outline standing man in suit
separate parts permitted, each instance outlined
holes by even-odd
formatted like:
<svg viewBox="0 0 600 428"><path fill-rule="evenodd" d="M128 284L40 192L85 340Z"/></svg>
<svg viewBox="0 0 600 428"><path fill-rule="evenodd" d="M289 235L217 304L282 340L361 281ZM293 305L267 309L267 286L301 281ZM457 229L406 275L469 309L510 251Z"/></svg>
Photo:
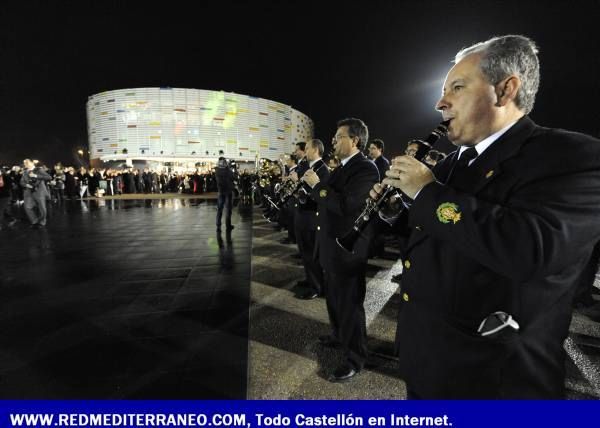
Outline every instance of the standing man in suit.
<svg viewBox="0 0 600 428"><path fill-rule="evenodd" d="M307 300L313 299L324 293L323 278L323 270L319 261L314 255L315 243L317 228L317 216L318 206L316 202L312 200L302 188L299 192L295 206L296 210L294 221L295 233L300 254L303 262L306 279L305 283L306 289L299 293L296 297ZM329 176L329 170L322 158L324 151L324 146L320 139L313 139L306 142L306 161L308 168L314 171L318 176L320 181L325 182ZM301 176L294 181L303 180Z"/></svg>
<svg viewBox="0 0 600 428"><path fill-rule="evenodd" d="M539 83L539 65L535 43L526 37L510 35L491 39L460 51L446 78L437 108L450 123L448 137L459 149L432 170L412 157L404 156L394 159L386 181L414 199L407 218L413 231L406 250L396 342L401 376L406 381L409 398L560 398L564 396L565 366L564 340L567 336L571 318L573 297L579 275L600 236L600 142L586 135L538 126L527 115L532 110ZM372 196L382 188L375 185Z"/></svg>
<svg viewBox="0 0 600 428"><path fill-rule="evenodd" d="M26 214L30 221L32 228L41 228L45 226L47 214L46 203L48 192L46 182L51 180L51 176L41 168L35 166L33 162L29 159L23 160L24 168L23 174L20 182L21 186L24 190L24 207Z"/></svg>
<svg viewBox="0 0 600 428"><path fill-rule="evenodd" d="M233 199L234 179L234 175L225 157L219 157L217 166L215 169L215 174L218 190L218 202L216 222L217 232L221 232L222 216L224 208L226 210L226 230L231 231L234 227L231 222Z"/></svg>
<svg viewBox="0 0 600 428"><path fill-rule="evenodd" d="M337 157L341 160L341 165L331 175L327 182L322 182L316 172L309 170L304 174L304 179L308 185L312 187L311 198L318 204L317 225L317 249L319 260L324 271L326 300L331 329L331 335L319 337L320 343L325 346L341 346L344 351L346 361L331 374L329 380L333 382L342 382L350 379L361 371L367 358L366 322L364 308L364 302L366 287L366 267L372 230L368 228L355 245L354 253L349 253L337 245L336 238L342 236L350 230L362 210L370 189L380 180L376 165L362 154L368 140L368 128L361 119L349 118L337 123L338 128L332 143Z"/></svg>

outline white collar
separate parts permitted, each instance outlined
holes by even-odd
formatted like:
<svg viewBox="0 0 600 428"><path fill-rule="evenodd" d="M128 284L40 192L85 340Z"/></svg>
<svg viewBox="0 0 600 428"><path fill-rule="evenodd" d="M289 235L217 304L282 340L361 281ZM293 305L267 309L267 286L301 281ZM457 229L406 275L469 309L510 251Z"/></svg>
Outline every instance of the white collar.
<svg viewBox="0 0 600 428"><path fill-rule="evenodd" d="M474 146L472 146L476 149L478 156L479 156L490 146L496 141L516 123L516 121L511 123L505 127L481 141ZM462 146L459 150L459 159L463 152L469 148L468 146ZM474 159L469 162L469 165L476 160Z"/></svg>
<svg viewBox="0 0 600 428"><path fill-rule="evenodd" d="M321 160L321 158L319 158L313 161L309 161L309 167L311 167L311 169L313 165L317 162Z"/></svg>
<svg viewBox="0 0 600 428"><path fill-rule="evenodd" d="M351 155L346 158L341 160L341 165L344 166L345 166L350 159L355 156L359 153L360 153L360 150Z"/></svg>

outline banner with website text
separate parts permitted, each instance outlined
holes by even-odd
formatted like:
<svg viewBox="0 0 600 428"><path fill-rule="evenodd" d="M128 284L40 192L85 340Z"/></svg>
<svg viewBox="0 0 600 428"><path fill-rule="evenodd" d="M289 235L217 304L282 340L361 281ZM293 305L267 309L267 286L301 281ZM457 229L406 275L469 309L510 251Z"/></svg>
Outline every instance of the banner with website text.
<svg viewBox="0 0 600 428"><path fill-rule="evenodd" d="M229 427L239 428L322 427L447 427L523 427L542 426L546 428L597 426L600 409L600 401L260 401L52 401L0 401L0 428L39 427L125 427L129 428L156 427Z"/></svg>

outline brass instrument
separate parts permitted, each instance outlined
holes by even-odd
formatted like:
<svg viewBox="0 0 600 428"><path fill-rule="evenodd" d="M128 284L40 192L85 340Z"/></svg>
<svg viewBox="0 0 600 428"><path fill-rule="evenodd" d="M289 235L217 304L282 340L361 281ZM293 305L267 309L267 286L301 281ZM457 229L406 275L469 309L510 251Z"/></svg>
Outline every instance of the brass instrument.
<svg viewBox="0 0 600 428"><path fill-rule="evenodd" d="M410 206L406 196L399 190L389 185L384 185L383 189L383 193L379 195L377 199L367 198L365 207L354 223L353 227L347 234L340 238L336 238L336 242L340 247L349 252L353 253L353 248L359 236L373 218L374 214L378 213L387 202L394 198L398 199L403 202L396 206L396 215L403 211L406 206ZM432 145L440 138L447 134L449 121L443 121L433 130L425 140L412 140L408 144L418 144L418 149L414 157L423 162L425 158L431 149Z"/></svg>
<svg viewBox="0 0 600 428"><path fill-rule="evenodd" d="M257 181L259 186L264 189L270 186L272 182L276 181L276 178L281 174L281 169L277 163L272 161L268 159L261 159L261 164L257 172Z"/></svg>
<svg viewBox="0 0 600 428"><path fill-rule="evenodd" d="M304 180L301 178L296 182L292 181L291 179L284 182L280 189L279 196L275 201L269 197L266 198L270 204L270 209L262 216L270 222L275 221L277 214L294 194L297 194L300 203L305 203L310 192ZM324 162L317 168L309 168L315 172L319 171L323 167L328 167Z"/></svg>

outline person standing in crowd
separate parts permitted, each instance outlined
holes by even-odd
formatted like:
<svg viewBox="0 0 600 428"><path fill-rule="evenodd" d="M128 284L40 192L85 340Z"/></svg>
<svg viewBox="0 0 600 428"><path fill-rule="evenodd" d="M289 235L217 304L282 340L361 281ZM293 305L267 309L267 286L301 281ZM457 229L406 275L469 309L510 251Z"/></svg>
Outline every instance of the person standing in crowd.
<svg viewBox="0 0 600 428"><path fill-rule="evenodd" d="M323 275L323 271L318 259L314 257L314 253L317 228L317 203L308 197L302 188L299 192L296 205L296 213L294 217L294 222L295 234L300 254L303 262L306 278L302 283L306 288L296 296L301 299L310 300L324 294ZM321 140L315 139L308 141L305 146L306 158L309 169L315 171L318 176L320 181L325 182L329 176L329 170L322 158L324 151L324 146ZM302 175L297 180L302 180Z"/></svg>
<svg viewBox="0 0 600 428"><path fill-rule="evenodd" d="M217 228L217 232L221 232L222 216L224 208L226 210L226 228L228 232L234 228L231 222L233 199L234 179L234 175L227 161L224 157L219 157L217 166L215 169L215 174L218 190L218 200L216 224Z"/></svg>
<svg viewBox="0 0 600 428"><path fill-rule="evenodd" d="M33 228L40 228L45 226L47 213L46 204L48 193L46 182L51 180L51 176L41 168L35 166L33 162L29 159L23 160L24 169L20 184L24 191L24 207L26 214L30 221Z"/></svg>
<svg viewBox="0 0 600 428"><path fill-rule="evenodd" d="M331 347L342 346L346 361L330 375L329 380L333 382L342 382L352 378L362 370L367 358L366 321L364 307L364 301L366 289L366 267L372 230L369 226L356 244L354 253L348 253L337 245L336 237L342 236L353 227L354 221L361 211L372 186L379 181L379 175L376 165L362 154L368 140L368 128L361 119L350 118L339 121L333 143L336 155L341 161L341 166L334 171L326 182L321 182L317 173L311 170L306 171L303 178L312 189L311 196L318 206L317 234L316 245L320 263L324 270L326 301L332 335L318 337L322 345Z"/></svg>
<svg viewBox="0 0 600 428"><path fill-rule="evenodd" d="M446 78L437 108L449 123L448 139L459 148L432 170L412 157L404 156L394 159L385 183L393 185L414 200L406 217L412 233L406 250L396 342L401 377L407 382L408 398L534 398L557 399L565 396L565 351L562 345L568 334L577 280L600 236L600 141L586 135L538 126L527 116L533 107L540 79L537 46L525 36L511 35L493 38L460 51ZM370 195L375 198L381 187L377 184Z"/></svg>
<svg viewBox="0 0 600 428"><path fill-rule="evenodd" d="M99 182L100 180L99 175L95 168L90 168L87 174L88 178L88 195L92 197L96 197L97 195L97 191L99 187Z"/></svg>
<svg viewBox="0 0 600 428"><path fill-rule="evenodd" d="M378 169L381 181L385 176L385 174L390 167L389 160L383 156L384 148L384 142L380 139L375 139L370 142L369 149L369 156L375 163Z"/></svg>
<svg viewBox="0 0 600 428"><path fill-rule="evenodd" d="M54 187L56 199L58 203L63 203L64 199L65 188L65 184L66 176L64 168L61 163L55 164L53 182L54 180Z"/></svg>
<svg viewBox="0 0 600 428"><path fill-rule="evenodd" d="M78 184L79 190L79 196L81 200L84 196L89 196L88 190L89 180L89 176L86 169L82 166L79 171L76 175L76 179Z"/></svg>
<svg viewBox="0 0 600 428"><path fill-rule="evenodd" d="M145 167L140 177L141 187L143 189L143 193L152 193L152 178L151 173L148 167Z"/></svg>
<svg viewBox="0 0 600 428"><path fill-rule="evenodd" d="M65 170L65 183L64 181L66 197L70 200L76 199L77 189L77 185L74 171L74 167L67 167Z"/></svg>

